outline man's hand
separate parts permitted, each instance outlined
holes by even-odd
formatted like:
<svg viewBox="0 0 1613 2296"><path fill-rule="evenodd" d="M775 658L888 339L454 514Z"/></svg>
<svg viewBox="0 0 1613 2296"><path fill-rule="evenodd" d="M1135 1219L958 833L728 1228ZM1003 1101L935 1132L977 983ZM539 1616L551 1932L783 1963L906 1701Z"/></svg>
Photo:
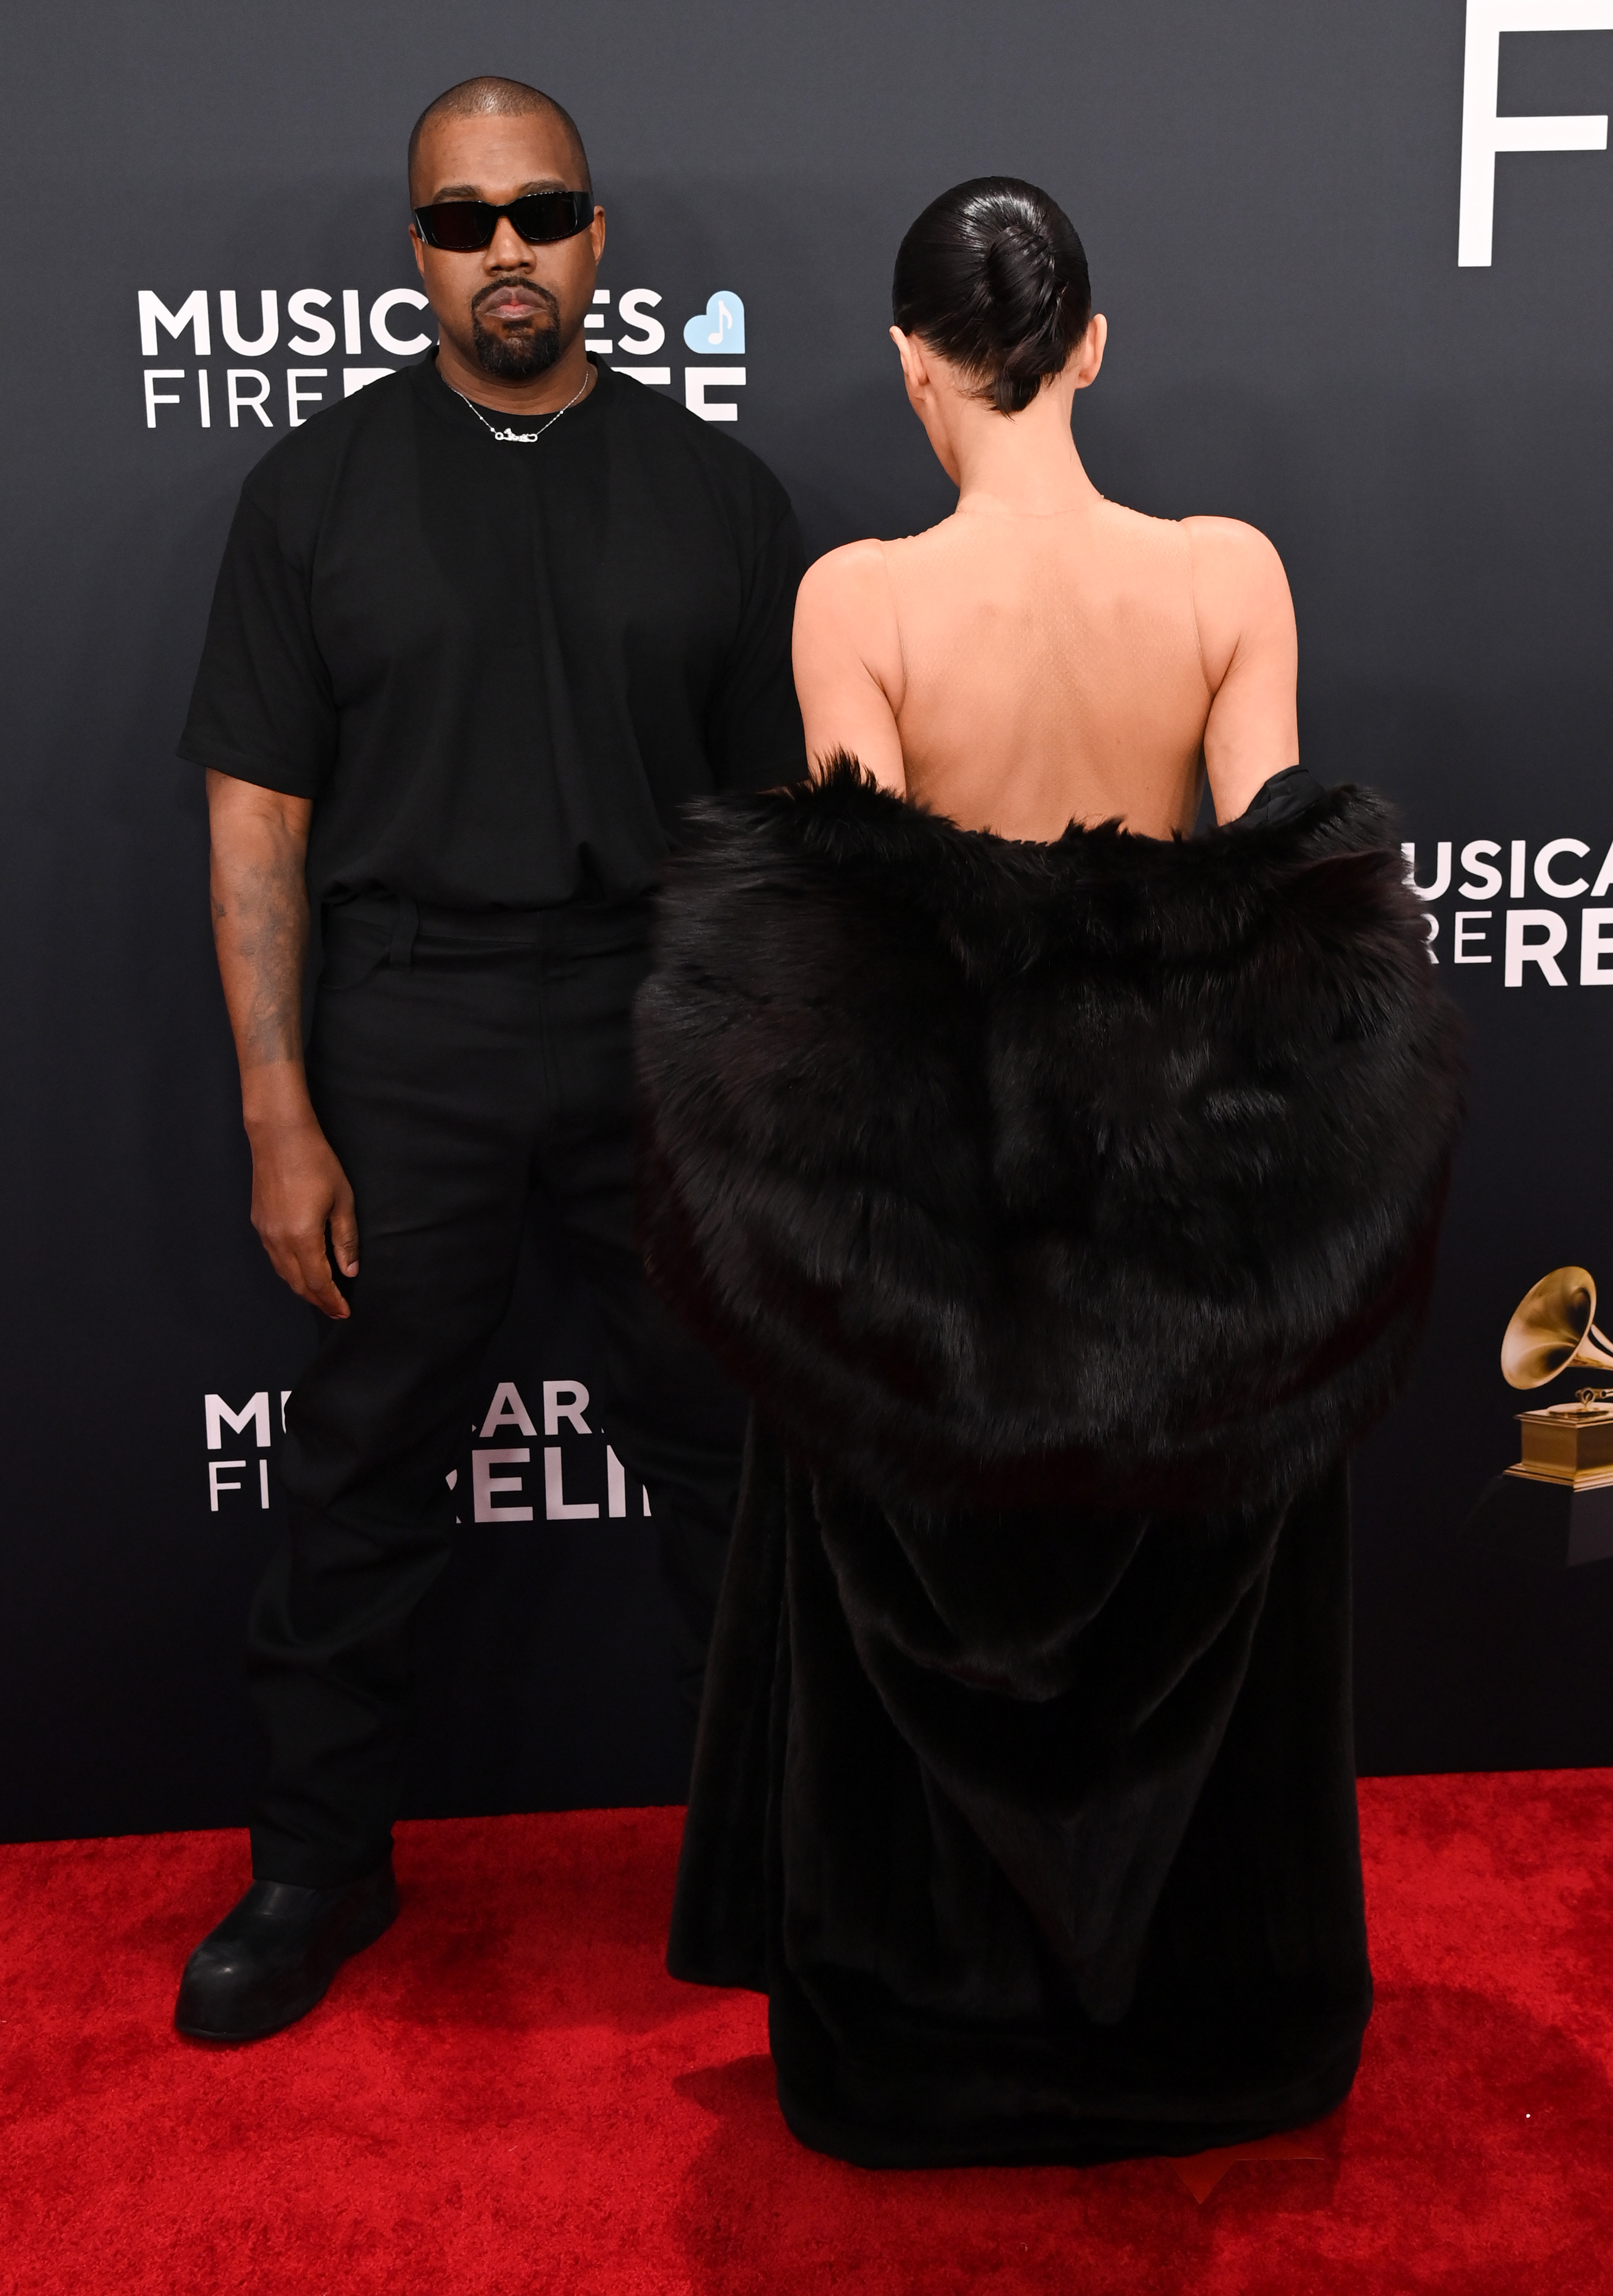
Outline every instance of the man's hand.
<svg viewBox="0 0 1613 2296"><path fill-rule="evenodd" d="M243 1078L243 1103L253 1160L251 1220L276 1272L299 1296L338 1321L350 1316L350 1308L333 1278L331 1262L348 1278L358 1273L358 1233L354 1197L342 1166L322 1132L307 1093L300 1062L259 1066Z"/></svg>
<svg viewBox="0 0 1613 2296"><path fill-rule="evenodd" d="M352 1190L318 1123L306 1086L300 1026L303 973L309 935L306 855L312 802L210 771L210 878L215 942L241 1070L243 1118L253 1155L252 1221L276 1271L295 1292L335 1320L351 1312L333 1278L331 1261L349 1278L358 1275L358 1234Z"/></svg>

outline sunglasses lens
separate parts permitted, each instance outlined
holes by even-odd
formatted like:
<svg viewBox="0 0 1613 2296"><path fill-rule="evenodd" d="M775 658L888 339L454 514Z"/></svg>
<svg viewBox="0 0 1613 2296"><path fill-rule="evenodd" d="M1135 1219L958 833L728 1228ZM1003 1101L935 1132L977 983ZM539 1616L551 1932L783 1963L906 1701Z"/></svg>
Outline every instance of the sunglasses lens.
<svg viewBox="0 0 1613 2296"><path fill-rule="evenodd" d="M530 243L546 243L569 238L586 227L593 216L592 194L566 192L545 192L528 194L517 199L509 209L510 218L517 233Z"/></svg>
<svg viewBox="0 0 1613 2296"><path fill-rule="evenodd" d="M497 210L483 201L443 201L417 209L416 218L429 245L453 251L473 251L490 244L497 224Z"/></svg>
<svg viewBox="0 0 1613 2296"><path fill-rule="evenodd" d="M428 245L452 251L475 251L485 248L491 242L500 215L507 213L516 232L530 243L553 242L576 234L591 223L594 209L591 193L544 192L523 195L503 210L481 201L449 201L422 207L415 211L416 224Z"/></svg>

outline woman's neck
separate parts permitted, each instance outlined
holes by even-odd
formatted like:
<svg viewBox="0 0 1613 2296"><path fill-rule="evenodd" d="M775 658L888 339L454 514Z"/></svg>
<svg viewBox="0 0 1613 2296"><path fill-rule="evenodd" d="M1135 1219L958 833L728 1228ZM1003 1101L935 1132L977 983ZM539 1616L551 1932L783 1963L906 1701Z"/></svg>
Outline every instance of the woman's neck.
<svg viewBox="0 0 1613 2296"><path fill-rule="evenodd" d="M1059 376L1022 412L1008 417L981 401L956 398L949 409L951 439L959 486L959 513L1053 514L1087 507L1100 498L1084 469L1071 432L1074 385Z"/></svg>

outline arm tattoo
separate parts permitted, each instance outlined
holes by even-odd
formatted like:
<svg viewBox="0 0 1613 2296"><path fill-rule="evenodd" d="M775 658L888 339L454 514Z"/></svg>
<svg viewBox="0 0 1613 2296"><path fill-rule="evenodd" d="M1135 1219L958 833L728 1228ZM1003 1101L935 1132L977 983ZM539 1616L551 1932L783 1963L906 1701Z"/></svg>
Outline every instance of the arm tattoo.
<svg viewBox="0 0 1613 2296"><path fill-rule="evenodd" d="M212 903L216 947L242 1068L302 1058L301 1016L303 977L309 935L309 912L302 853L294 840L267 831L251 840L251 849L214 850Z"/></svg>

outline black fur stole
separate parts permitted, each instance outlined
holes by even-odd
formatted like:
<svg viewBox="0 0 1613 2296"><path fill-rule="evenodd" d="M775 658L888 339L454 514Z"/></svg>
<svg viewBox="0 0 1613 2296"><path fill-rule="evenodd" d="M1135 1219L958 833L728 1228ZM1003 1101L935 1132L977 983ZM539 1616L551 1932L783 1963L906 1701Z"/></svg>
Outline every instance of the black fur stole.
<svg viewBox="0 0 1613 2296"><path fill-rule="evenodd" d="M1440 991L1384 804L1347 785L1320 796L1291 821L1160 842L1103 825L1041 847L967 832L880 791L847 759L818 783L703 806L694 848L671 864L660 914L657 965L638 1002L639 1075L646 1110L643 1220L652 1278L750 1391L791 1454L886 1504L953 1506L1066 1504L1184 1513L1283 1499L1318 1480L1387 1405L1423 1318L1461 1095L1460 1023Z"/></svg>

